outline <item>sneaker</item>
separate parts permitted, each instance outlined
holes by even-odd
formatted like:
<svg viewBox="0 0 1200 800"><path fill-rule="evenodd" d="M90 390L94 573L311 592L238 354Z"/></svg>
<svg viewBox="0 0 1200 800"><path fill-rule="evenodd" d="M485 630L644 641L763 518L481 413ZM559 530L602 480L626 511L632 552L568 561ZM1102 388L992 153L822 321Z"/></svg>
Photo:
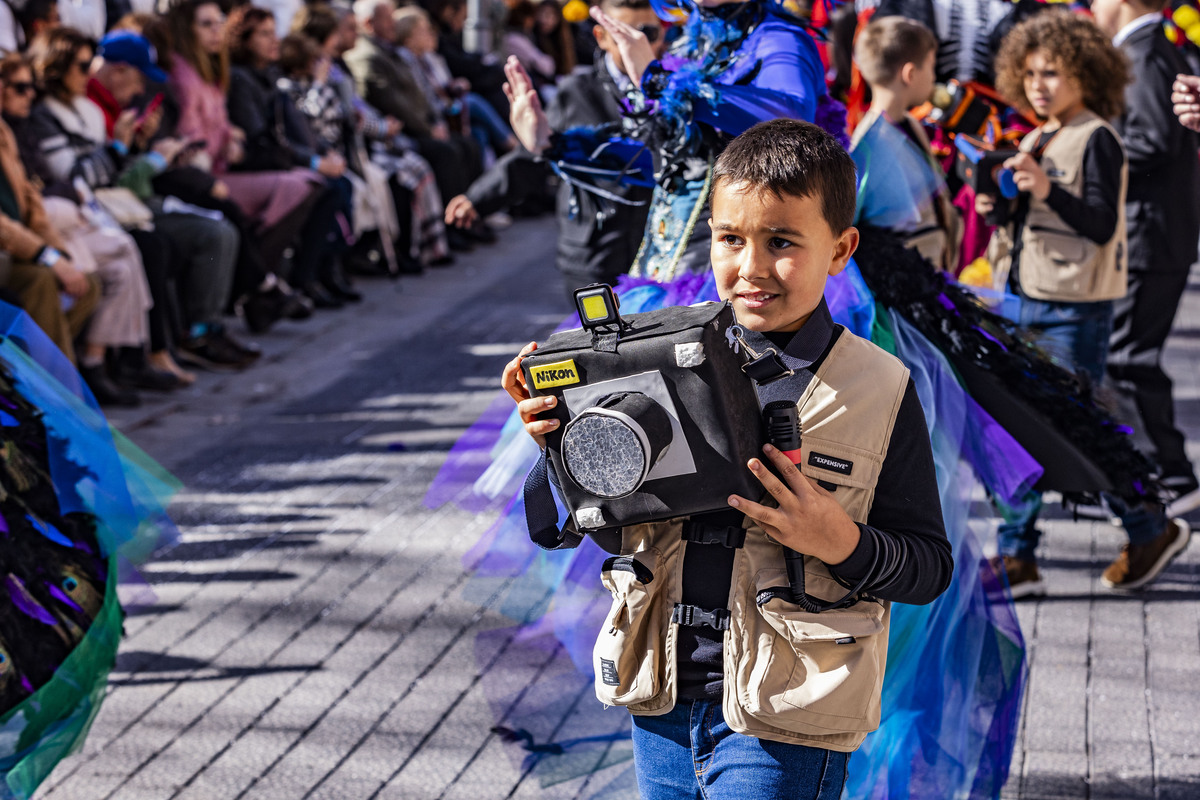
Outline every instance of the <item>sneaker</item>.
<svg viewBox="0 0 1200 800"><path fill-rule="evenodd" d="M1101 579L1102 584L1110 589L1127 590L1138 589L1157 578L1171 561L1186 548L1190 538L1190 526L1183 519L1175 518L1169 520L1162 534L1150 542L1142 545L1127 544L1115 561L1106 568Z"/></svg>
<svg viewBox="0 0 1200 800"><path fill-rule="evenodd" d="M1041 578L1036 561L1009 556L996 555L989 559L993 569L999 575L1004 575L1010 589L1011 596L1014 600L1026 597L1045 596L1046 590L1044 582Z"/></svg>
<svg viewBox="0 0 1200 800"><path fill-rule="evenodd" d="M180 361L201 368L213 371L231 371L243 369L257 359L258 355L238 346L230 339L219 332L187 339L179 343L177 356Z"/></svg>
<svg viewBox="0 0 1200 800"><path fill-rule="evenodd" d="M1178 517L1188 513L1200 507L1200 486L1195 475L1189 472L1185 474L1164 476L1159 480L1165 490L1167 503L1166 514L1168 518Z"/></svg>

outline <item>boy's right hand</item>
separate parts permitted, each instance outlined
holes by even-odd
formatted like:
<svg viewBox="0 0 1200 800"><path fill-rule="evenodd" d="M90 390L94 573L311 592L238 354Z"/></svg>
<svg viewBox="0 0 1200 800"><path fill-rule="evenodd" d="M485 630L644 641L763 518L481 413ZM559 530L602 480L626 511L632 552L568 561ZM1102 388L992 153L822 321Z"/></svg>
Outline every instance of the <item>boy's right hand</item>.
<svg viewBox="0 0 1200 800"><path fill-rule="evenodd" d="M521 350L517 357L506 365L502 374L502 386L514 400L526 431L543 450L546 446L546 435L559 427L559 421L555 419L541 420L538 415L555 407L558 398L551 396L531 398L521 366L522 359L537 349L537 342L532 342Z"/></svg>
<svg viewBox="0 0 1200 800"><path fill-rule="evenodd" d="M994 211L996 206L994 197L986 194L977 194L975 198L975 210L978 215L985 217L989 215Z"/></svg>

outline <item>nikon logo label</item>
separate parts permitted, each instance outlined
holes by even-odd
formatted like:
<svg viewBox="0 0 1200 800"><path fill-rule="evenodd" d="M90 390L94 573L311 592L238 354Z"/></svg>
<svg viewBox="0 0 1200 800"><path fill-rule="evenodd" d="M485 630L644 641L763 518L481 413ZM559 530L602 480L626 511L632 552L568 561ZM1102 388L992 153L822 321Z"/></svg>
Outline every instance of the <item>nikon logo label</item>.
<svg viewBox="0 0 1200 800"><path fill-rule="evenodd" d="M580 381L573 359L532 368L531 372L534 386L539 389L574 384Z"/></svg>
<svg viewBox="0 0 1200 800"><path fill-rule="evenodd" d="M808 462L810 466L822 468L836 472L848 476L852 473L853 462L840 459L827 455L815 452L810 452Z"/></svg>

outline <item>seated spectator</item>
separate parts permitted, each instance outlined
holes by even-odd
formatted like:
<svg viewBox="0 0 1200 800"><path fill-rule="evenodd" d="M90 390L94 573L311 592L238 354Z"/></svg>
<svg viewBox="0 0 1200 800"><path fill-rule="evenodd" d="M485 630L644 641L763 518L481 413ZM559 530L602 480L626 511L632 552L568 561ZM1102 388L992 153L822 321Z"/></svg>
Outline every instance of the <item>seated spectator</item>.
<svg viewBox="0 0 1200 800"><path fill-rule="evenodd" d="M438 32L438 51L454 77L467 79L474 92L484 97L503 119L509 119L509 105L502 89L505 79L502 62L492 55L467 52L463 46L462 35L467 16L467 0L430 0L428 8Z"/></svg>
<svg viewBox="0 0 1200 800"><path fill-rule="evenodd" d="M170 8L166 17L172 49L169 67L169 84L181 109L176 134L183 138L205 143L201 154L209 170L244 216L247 229L242 232L255 242L267 273L257 287L241 287L266 302L243 307L247 323L253 330L277 312L294 319L311 315L312 303L294 294L278 274L283 253L307 224L320 230L322 237L331 223L332 207L319 204L328 190L319 174L309 169L266 171L234 171L245 158L246 133L230 122L225 100L229 82L229 51L224 36L224 18L218 4L209 0L182 0Z"/></svg>
<svg viewBox="0 0 1200 800"><path fill-rule="evenodd" d="M18 16L25 43L25 50L32 46L52 30L62 26L57 0L27 0Z"/></svg>
<svg viewBox="0 0 1200 800"><path fill-rule="evenodd" d="M62 198L55 202L54 224L77 244L74 250L86 250L96 258L89 264L76 254L79 268L95 270L104 290L86 334L85 348L79 359L80 371L100 405L137 405L136 393L111 381L104 364L107 348L131 350L121 361L129 364L130 382L152 389L175 388L183 383L176 375L147 366L144 351L150 343L149 309L154 305L147 273L153 274L160 286L165 286L170 259L168 246L160 233L138 228L141 223L132 223L128 233L104 215L82 213L79 201L93 208L90 192L113 187L130 158L137 138L142 143L155 123L137 118L136 112L125 112L109 127L105 112L87 96L94 51L85 35L68 27L51 31L37 53L35 65L44 93L30 114L29 137L39 149L39 178ZM140 89L139 69L121 64L124 83L120 93ZM164 335L157 343L162 358L169 358Z"/></svg>
<svg viewBox="0 0 1200 800"><path fill-rule="evenodd" d="M432 106L416 81L410 66L395 50L394 22L392 16L395 9L391 0L359 0L354 11L362 32L353 48L343 56L354 77L359 94L370 104L386 115L394 116L403 123L405 133L415 141L419 151L432 166L442 197L450 197L462 193L482 170L479 148L471 138L451 133L439 109Z"/></svg>
<svg viewBox="0 0 1200 800"><path fill-rule="evenodd" d="M482 148L490 147L497 156L505 154L517 146L516 140L507 124L481 96L470 91L469 80L452 77L444 60L437 52L437 37L427 13L418 7L408 6L397 9L393 15L396 39L401 55L409 62L415 76L432 104L443 109L445 114L458 114L468 119L470 132Z"/></svg>
<svg viewBox="0 0 1200 800"><path fill-rule="evenodd" d="M425 265L446 267L453 262L442 217L445 206L430 165L416 150L416 144L402 133L402 123L394 117L384 115L358 95L354 80L344 60L344 54L353 48L357 39L357 24L352 14L323 4L306 6L297 30L306 35L314 35L313 26L324 25L321 18L331 15L337 20L337 37L329 79L345 103L352 107L359 121L358 130L371 162L383 168L387 174L400 229L396 244L397 258L401 273L420 273Z"/></svg>
<svg viewBox="0 0 1200 800"><path fill-rule="evenodd" d="M241 238L236 225L228 220L159 196L153 187L155 177L178 169L197 148L179 139L161 138L148 157L128 164L118 183L132 191L153 210L155 230L165 237L170 252L171 276L180 292L164 285L156 286L151 270L151 288L156 300L151 316L152 363L191 382L191 374L182 372L170 357L163 329L177 342L184 359L203 368L244 367L258 358L258 352L228 337L219 317L229 301ZM154 62L155 52L143 36L120 30L101 39L100 51L103 63L94 71L87 94L105 113L107 125L112 128L149 80L161 86L167 78ZM161 118L162 102L140 113L144 126ZM177 315L167 321L167 308L182 310L182 319ZM154 96L164 99L165 92Z"/></svg>
<svg viewBox="0 0 1200 800"><path fill-rule="evenodd" d="M556 77L562 77L571 74L576 67L575 40L574 33L564 18L562 6L557 0L543 0L537 6L535 17L534 42L537 48L554 59Z"/></svg>
<svg viewBox="0 0 1200 800"><path fill-rule="evenodd" d="M502 40L502 49L506 55L514 56L534 81L540 92L541 88L554 85L557 68L554 58L538 48L534 41L534 33L537 22L537 8L531 0L518 0L510 7L506 22L506 27ZM543 100L550 100L543 94Z"/></svg>
<svg viewBox="0 0 1200 800"><path fill-rule="evenodd" d="M12 255L13 262L5 288L19 298L22 307L69 359L75 363L74 339L83 329L99 299L100 289L98 278L84 273L76 267L64 241L49 223L38 188L26 175L13 133L6 123L0 122L0 250ZM2 81L5 98L12 96L32 98L32 84L31 80Z"/></svg>
<svg viewBox="0 0 1200 800"><path fill-rule="evenodd" d="M246 154L241 166L250 171L288 170L307 167L320 174L326 189L309 217L314 221L302 230L292 267L291 281L318 308L340 307L340 299L316 282L323 272L330 281L330 260L336 253L331 247L331 238L342 236L337 214L347 190L342 184L347 162L342 153L319 148L313 138L303 114L276 86L281 76L278 62L280 49L274 19L270 12L254 6L243 6L234 10L227 24L226 40L231 62L231 76L226 108L231 122L246 134ZM347 286L347 296L353 293Z"/></svg>

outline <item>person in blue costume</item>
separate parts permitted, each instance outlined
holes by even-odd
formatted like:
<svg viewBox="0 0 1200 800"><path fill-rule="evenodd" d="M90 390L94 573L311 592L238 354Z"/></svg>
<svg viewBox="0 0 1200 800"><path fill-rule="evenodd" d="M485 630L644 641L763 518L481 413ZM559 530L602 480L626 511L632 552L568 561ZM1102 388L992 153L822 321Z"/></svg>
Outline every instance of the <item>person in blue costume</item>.
<svg viewBox="0 0 1200 800"><path fill-rule="evenodd" d="M657 60L644 34L611 18L600 9L592 9L593 18L606 29L619 48L628 75L650 104L642 114L643 127L638 136L653 152L656 183L643 244L630 274L667 282L683 271L699 275L708 272L708 204L713 163L727 142L761 120L788 118L817 122L819 110L834 121L823 126L844 138L844 118L835 111L826 93L823 64L809 30L779 4L768 2L731 2L727 0L701 0L690 10L678 39L663 59ZM656 5L662 15L670 9Z"/></svg>
<svg viewBox="0 0 1200 800"><path fill-rule="evenodd" d="M123 437L111 430L78 373L45 334L22 311L0 302L0 678L0 800L28 800L60 760L81 745L103 699L122 631L123 611L116 592L119 574L127 562L143 560L175 530L163 508L177 485Z"/></svg>

